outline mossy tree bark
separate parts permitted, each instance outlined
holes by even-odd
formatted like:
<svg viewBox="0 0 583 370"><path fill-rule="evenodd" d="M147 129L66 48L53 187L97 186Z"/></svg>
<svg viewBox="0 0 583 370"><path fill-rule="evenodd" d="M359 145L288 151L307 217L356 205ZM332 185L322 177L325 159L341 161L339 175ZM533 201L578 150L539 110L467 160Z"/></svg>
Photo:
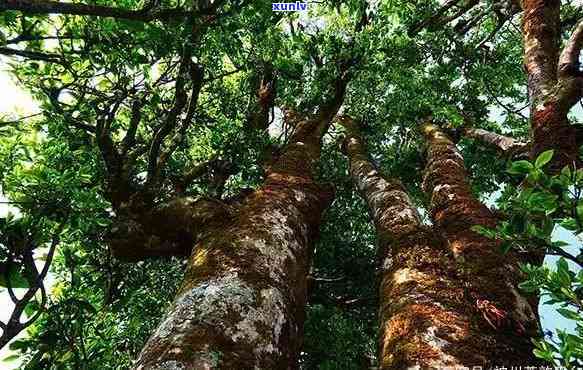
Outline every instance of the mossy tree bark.
<svg viewBox="0 0 583 370"><path fill-rule="evenodd" d="M523 276L519 270L519 259L511 252L503 254L498 243L471 230L472 226L477 225L490 228L495 227L497 221L489 209L473 196L462 157L455 145L436 125L425 124L422 128L427 144L427 163L424 176L424 189L431 195L430 212L435 231L443 235L455 259L460 281L464 283L464 301L476 314L476 319L469 328L473 343L477 343L481 360L486 364L493 366L498 364L517 365L535 362L532 352L533 348L531 338L538 335L538 327L536 309L519 291L517 286Z"/></svg>
<svg viewBox="0 0 583 370"><path fill-rule="evenodd" d="M463 304L459 299L462 295L462 287L455 278L455 270L451 256L440 239L421 223L418 213L399 181L382 175L368 157L358 124L347 116L340 120L348 133L343 145L343 150L349 159L350 175L359 192L366 202L376 229L381 267L381 280L379 292L379 357L381 369L403 369L418 365L424 368L436 368L441 366L464 365L455 353L462 352L468 356L478 349L463 343L471 319L463 312Z"/></svg>
<svg viewBox="0 0 583 370"><path fill-rule="evenodd" d="M356 123L347 116L339 119L347 131L347 137L342 148L350 159L350 175L359 192L366 201L375 226L382 260L379 319L380 323L379 344L380 369L403 369L418 365L422 368L437 368L445 366L487 366L535 363L528 336L537 332L536 317L525 299L518 294L515 286L516 266L503 264L508 258L499 254L496 244L468 230L474 223L483 224L487 218L489 226L493 220L488 210L470 195L461 158L453 143L435 131L428 135L429 155L426 183L434 193L433 206L435 226L431 228L422 224L416 209L401 184L396 180L383 176L368 158L363 140ZM449 188L452 192L442 193Z"/></svg>
<svg viewBox="0 0 583 370"><path fill-rule="evenodd" d="M322 138L342 102L348 77L344 74L335 85L335 95L313 116L307 117L288 110L285 118L295 129L289 143L268 169L264 184L245 198L240 205L231 207L231 221L211 230L196 245L188 263L185 278L169 311L143 349L136 364L136 369L248 369L252 368L271 369L296 368L301 344L307 281L311 260L313 241L317 234L322 213L333 199L331 186L322 186L314 181L313 170L320 156Z"/></svg>
<svg viewBox="0 0 583 370"><path fill-rule="evenodd" d="M567 115L572 106L578 102L582 95L583 78L580 69L579 56L583 40L583 23L579 23L575 28L567 44L560 51L560 12L561 0L522 0L523 14L524 64L528 79L528 90L530 105L532 141L531 155L533 159L545 150L555 150L555 155L549 166L551 172L558 172L565 166L578 162L578 148L576 140L576 130L569 122Z"/></svg>

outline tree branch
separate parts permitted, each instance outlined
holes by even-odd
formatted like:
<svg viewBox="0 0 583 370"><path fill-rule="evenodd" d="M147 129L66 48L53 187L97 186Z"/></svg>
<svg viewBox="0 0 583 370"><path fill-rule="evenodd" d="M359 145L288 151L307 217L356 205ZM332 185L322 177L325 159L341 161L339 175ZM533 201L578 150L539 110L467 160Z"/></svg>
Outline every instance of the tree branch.
<svg viewBox="0 0 583 370"><path fill-rule="evenodd" d="M122 157L125 157L132 148L135 143L135 138L139 124L141 120L141 115L142 103L138 98L132 103L131 116L129 126L125 136L122 142Z"/></svg>
<svg viewBox="0 0 583 370"><path fill-rule="evenodd" d="M460 127L459 132L466 137L478 140L483 143L493 146L502 154L509 157L526 154L529 150L529 146L527 143L519 141L513 138L478 128L470 127Z"/></svg>
<svg viewBox="0 0 583 370"><path fill-rule="evenodd" d="M26 58L31 60L35 60L66 65L67 63L61 59L60 55L54 54L46 53L24 50L20 50L3 47L0 47L0 54L10 56L18 56Z"/></svg>
<svg viewBox="0 0 583 370"><path fill-rule="evenodd" d="M120 8L95 5L44 0L4 0L0 5L0 10L16 10L31 14L60 14L105 17L138 21L147 22L158 20L165 22L179 21L192 15L191 12L183 8L171 8L165 9L155 8L145 8L138 10L132 10Z"/></svg>
<svg viewBox="0 0 583 370"><path fill-rule="evenodd" d="M160 168L164 166L168 159L177 148L183 141L186 135L188 129L191 125L193 120L198 101L198 98L203 85L204 70L202 66L198 64L190 64L190 77L192 85L188 106L185 118L181 122L179 128L172 139L167 149L162 151L159 157L157 166Z"/></svg>
<svg viewBox="0 0 583 370"><path fill-rule="evenodd" d="M189 70L190 58L185 55L182 58L175 84L175 96L174 105L168 113L164 122L155 134L151 144L148 156L148 164L146 185L150 186L157 182L159 176L160 168L158 160L163 141L170 133L176 125L179 114L181 113L186 103L187 97L185 89L185 81L188 75Z"/></svg>
<svg viewBox="0 0 583 370"><path fill-rule="evenodd" d="M21 299L17 299L11 296L15 305L8 321L2 322L0 326L3 330L0 340L0 348L2 348L22 331L32 324L40 315L41 311L46 303L46 291L44 285L44 280L49 271L56 248L60 241L60 237L65 225L65 220L57 228L53 235L51 243L48 250L44 266L40 273L36 270L36 266L31 254L29 261L30 267L36 274L36 279L29 279L31 285ZM41 292L41 301L39 305L39 311L31 318L22 324L20 319L25 310L26 306L30 303L39 289ZM8 283L9 291L13 290Z"/></svg>
<svg viewBox="0 0 583 370"><path fill-rule="evenodd" d="M583 44L583 21L579 21L575 29L572 33L567 43L561 52L559 60L558 71L559 76L566 75L577 75L579 72L579 57Z"/></svg>
<svg viewBox="0 0 583 370"><path fill-rule="evenodd" d="M409 30L409 36L414 36L422 30L433 24L437 23L442 16L451 8L459 3L462 0L448 0L440 9L435 12L435 14L413 25Z"/></svg>
<svg viewBox="0 0 583 370"><path fill-rule="evenodd" d="M161 205L145 211L139 208L135 211L129 210L118 218L106 238L113 254L116 258L127 261L136 261L148 258L154 258L174 256L187 257L191 252L196 242L202 238L213 227L223 224L231 219L232 211L230 206L220 201L208 198L177 197Z"/></svg>

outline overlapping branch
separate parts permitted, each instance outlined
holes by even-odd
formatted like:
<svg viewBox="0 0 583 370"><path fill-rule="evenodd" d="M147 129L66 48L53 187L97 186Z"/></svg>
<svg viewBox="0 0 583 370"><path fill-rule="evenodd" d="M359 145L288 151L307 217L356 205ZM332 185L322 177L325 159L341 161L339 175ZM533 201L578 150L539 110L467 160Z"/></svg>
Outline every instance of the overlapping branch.
<svg viewBox="0 0 583 370"><path fill-rule="evenodd" d="M189 76L190 62L190 57L185 55L181 61L175 84L175 94L173 106L168 113L162 125L156 132L151 142L148 157L148 161L147 178L146 182L147 186L151 186L157 182L159 177L162 163L159 163L160 153L164 139L168 136L177 125L179 116L183 110L187 102L186 83Z"/></svg>
<svg viewBox="0 0 583 370"><path fill-rule="evenodd" d="M528 150L529 144L515 139L511 137L478 128L470 127L462 127L458 129L460 133L466 137L478 140L497 149L502 154L511 158L525 154Z"/></svg>
<svg viewBox="0 0 583 370"><path fill-rule="evenodd" d="M478 47L482 47L487 42L494 38L496 34L500 31L505 24L520 12L520 3L516 0L503 0L481 6L479 0L450 0L445 3L432 15L412 25L409 29L409 35L414 36L425 29L435 29L444 27L452 22L457 21L453 29L460 35L464 35L483 22L486 17L493 16L496 20L496 24L494 28L483 40L478 43Z"/></svg>

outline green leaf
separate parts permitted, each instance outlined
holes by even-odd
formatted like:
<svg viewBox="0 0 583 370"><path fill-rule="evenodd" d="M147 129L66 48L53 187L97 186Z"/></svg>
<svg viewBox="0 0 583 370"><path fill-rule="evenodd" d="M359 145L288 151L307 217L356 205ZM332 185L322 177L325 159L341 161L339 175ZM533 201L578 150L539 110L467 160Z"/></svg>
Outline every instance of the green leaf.
<svg viewBox="0 0 583 370"><path fill-rule="evenodd" d="M18 350L27 349L29 346L29 342L25 340L16 340L11 343L10 342L9 349L12 350Z"/></svg>
<svg viewBox="0 0 583 370"><path fill-rule="evenodd" d="M562 308L558 308L557 311L564 317L568 319L577 321L582 319L580 315L578 313L568 309Z"/></svg>
<svg viewBox="0 0 583 370"><path fill-rule="evenodd" d="M557 268L557 270L563 272L567 272L568 270L568 264L566 260L562 257L560 257L556 264Z"/></svg>
<svg viewBox="0 0 583 370"><path fill-rule="evenodd" d="M479 234L489 238L493 240L496 236L496 234L495 230L484 227L480 225L475 225L471 227L471 230Z"/></svg>
<svg viewBox="0 0 583 370"><path fill-rule="evenodd" d="M572 231L577 230L578 227L577 222L574 218L565 218L567 219L563 219L560 223L560 227L561 226L566 229Z"/></svg>
<svg viewBox="0 0 583 370"><path fill-rule="evenodd" d="M552 159L554 152L554 150L548 150L543 152L537 157L537 158L535 162L535 167L540 169L541 168L545 165Z"/></svg>
<svg viewBox="0 0 583 370"><path fill-rule="evenodd" d="M101 219L97 219L96 222L99 226L106 227L110 224L106 221L108 220Z"/></svg>
<svg viewBox="0 0 583 370"><path fill-rule="evenodd" d="M518 285L520 289L527 293L532 293L537 292L540 288L535 282L531 280L528 280L523 282Z"/></svg>
<svg viewBox="0 0 583 370"><path fill-rule="evenodd" d="M29 286L28 282L22 274L18 270L14 263L10 264L9 268L6 265L6 263L2 263L0 266L0 286L4 287L8 287L8 283L7 279L11 280L10 281L10 286L13 288L28 288ZM6 272L7 268L8 268L8 273Z"/></svg>
<svg viewBox="0 0 583 370"><path fill-rule="evenodd" d="M62 355L59 359L59 361L64 362L66 362L72 358L73 358L74 354L72 351L68 351Z"/></svg>
<svg viewBox="0 0 583 370"><path fill-rule="evenodd" d="M38 302L33 300L25 306L25 314L29 317L33 316L36 312L40 310L40 307Z"/></svg>
<svg viewBox="0 0 583 370"><path fill-rule="evenodd" d="M561 287L560 290L561 293L571 300L576 300L577 298L576 294L569 288L571 287Z"/></svg>
<svg viewBox="0 0 583 370"><path fill-rule="evenodd" d="M556 210L557 206L557 201L558 195L552 194L545 192L535 192L528 198L527 205L531 210L537 210L544 211L547 216L552 213Z"/></svg>
<svg viewBox="0 0 583 370"><path fill-rule="evenodd" d="M69 84L75 81L74 77L72 75L67 73L62 76L61 81L65 84Z"/></svg>
<svg viewBox="0 0 583 370"><path fill-rule="evenodd" d="M557 268L557 277L559 278L561 285L566 286L570 286L571 284L571 277L568 264L566 260L563 257L559 258L559 259L556 264Z"/></svg>
<svg viewBox="0 0 583 370"><path fill-rule="evenodd" d="M530 173L534 168L534 166L529 162L525 160L521 160L519 161L513 162L510 168L507 172L511 174L517 175L526 174Z"/></svg>
<svg viewBox="0 0 583 370"><path fill-rule="evenodd" d="M547 350L534 349L533 352L536 357L549 361L554 361L553 356L551 352Z"/></svg>
<svg viewBox="0 0 583 370"><path fill-rule="evenodd" d="M16 360L20 359L21 356L17 354L13 354L15 355L11 355L4 358L3 359L2 361L5 362L12 362Z"/></svg>
<svg viewBox="0 0 583 370"><path fill-rule="evenodd" d="M552 242L552 244L554 247L561 248L565 246L571 245L570 244L564 241L559 241L561 240Z"/></svg>
<svg viewBox="0 0 583 370"><path fill-rule="evenodd" d="M568 179L572 178L571 177L571 170L569 166L565 166L561 171L561 175L562 175Z"/></svg>

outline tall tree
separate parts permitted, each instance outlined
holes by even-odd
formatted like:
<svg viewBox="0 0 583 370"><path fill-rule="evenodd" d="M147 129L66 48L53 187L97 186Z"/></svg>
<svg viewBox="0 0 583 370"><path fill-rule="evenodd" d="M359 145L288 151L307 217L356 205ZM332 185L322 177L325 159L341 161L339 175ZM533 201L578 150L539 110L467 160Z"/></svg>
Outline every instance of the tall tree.
<svg viewBox="0 0 583 370"><path fill-rule="evenodd" d="M340 119L347 132L343 145L343 150L350 160L350 173L352 180L367 203L370 215L374 222L377 236L382 276L379 291L379 360L381 369L402 368L416 365L429 368L478 364L491 353L471 336L470 330L475 313L466 311L467 305L463 300L463 286L458 279L454 261L441 238L433 233L430 228L422 224L417 209L398 180L383 176L368 157L364 141L357 122L345 116Z"/></svg>
<svg viewBox="0 0 583 370"><path fill-rule="evenodd" d="M488 14L497 18L498 22L493 31L487 38L478 44L479 49L483 47L485 41L491 41L494 35L499 32L503 24L510 21L522 10L522 36L524 55L524 67L527 77L527 89L530 117L530 129L532 140L530 155L533 159L546 150L554 150L555 154L549 167L551 172L556 173L566 166L579 162L578 153L577 130L569 121L568 114L571 109L581 98L581 76L579 56L583 45L583 26L576 16L567 16L561 21L561 1L509 1L496 2L490 7L478 1L471 1L452 15L448 15L453 7L460 2L456 1L446 2L434 16L427 17L411 26L410 32L416 33L423 29L437 29L461 17L461 21L453 27L458 31L463 29L465 33L474 27L479 30L481 22L473 22L478 17L482 17ZM570 36L562 47L562 33L571 27ZM479 13L472 13L471 9L480 6L486 9Z"/></svg>
<svg viewBox="0 0 583 370"><path fill-rule="evenodd" d="M369 159L357 123L348 117L340 119L348 131L343 147L350 160L350 175L366 202L375 225L381 255L382 279L379 293L380 316L379 355L381 368L401 368L418 365L424 367L461 366L491 366L495 363L508 365L533 362L532 345L528 337L537 335L537 322L536 311L518 291L519 274L517 261L508 262L508 256L503 256L496 244L470 230L474 225L490 226L496 222L490 211L472 196L468 185L461 155L444 133L435 126L428 124L422 127L429 147L425 177L426 190L431 192L431 214L435 225L431 227L422 224L416 208L398 180L384 177Z"/></svg>
<svg viewBox="0 0 583 370"><path fill-rule="evenodd" d="M544 151L552 149L556 152L550 166L551 171L558 172L566 165L570 166L578 162L578 148L576 140L576 131L569 121L567 115L574 104L580 100L582 83L579 58L583 41L583 23L578 23L564 47L560 49L561 35L560 15L561 1L542 2L538 1L522 1L523 13L524 62L528 80L528 93L530 104L530 114L533 143L530 155L535 158Z"/></svg>
<svg viewBox="0 0 583 370"><path fill-rule="evenodd" d="M314 168L320 156L321 141L343 100L348 78L347 70L343 70L335 81L333 96L321 105L314 116L306 117L287 110L285 120L295 128L289 142L268 169L264 184L242 200L240 205L231 207L225 212L228 217L197 244L187 266L186 276L170 310L139 356L136 369L146 369L172 366L190 368L293 368L298 360L301 343L307 279L314 241L319 228L321 214L334 197L331 188L317 184L313 177Z"/></svg>
<svg viewBox="0 0 583 370"><path fill-rule="evenodd" d="M576 138L576 131L567 118L569 111L581 98L581 78L579 68L579 57L583 40L583 26L580 22L576 27L566 45L560 50L561 34L560 11L561 1L522 1L523 11L524 63L528 78L528 95L530 102L530 112L533 141L532 157L536 158L542 151L553 149L556 153L549 167L555 172L559 171L565 166L578 162L579 154Z"/></svg>
<svg viewBox="0 0 583 370"><path fill-rule="evenodd" d="M425 124L421 128L427 144L427 162L424 175L424 188L430 195L430 213L435 229L443 235L458 267L460 281L464 282L465 294L472 308L484 318L475 329L483 331L482 336L491 336L482 345L497 354L495 360L509 364L527 363L533 360L531 338L538 335L537 307L532 305L518 290L518 285L521 281L519 259L511 253L503 254L497 242L481 235L475 231L476 227L494 228L498 221L491 211L473 195L468 181L463 159L455 145L437 125Z"/></svg>

